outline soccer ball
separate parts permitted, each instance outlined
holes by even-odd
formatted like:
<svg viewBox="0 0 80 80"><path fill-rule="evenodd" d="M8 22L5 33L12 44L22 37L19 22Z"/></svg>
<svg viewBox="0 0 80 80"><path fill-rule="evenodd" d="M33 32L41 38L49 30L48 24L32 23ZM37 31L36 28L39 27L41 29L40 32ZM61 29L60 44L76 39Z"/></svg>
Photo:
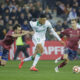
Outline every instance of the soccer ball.
<svg viewBox="0 0 80 80"><path fill-rule="evenodd" d="M80 67L78 66L74 66L73 69L74 74L75 73L79 73L80 71Z"/></svg>

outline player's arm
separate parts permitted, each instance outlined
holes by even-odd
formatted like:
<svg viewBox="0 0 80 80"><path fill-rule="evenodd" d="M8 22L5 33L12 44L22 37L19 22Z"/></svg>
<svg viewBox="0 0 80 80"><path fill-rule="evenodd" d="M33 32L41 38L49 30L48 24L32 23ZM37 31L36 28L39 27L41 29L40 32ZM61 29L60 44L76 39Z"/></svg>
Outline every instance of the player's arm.
<svg viewBox="0 0 80 80"><path fill-rule="evenodd" d="M22 33L27 34L25 33L32 35L34 34L34 31L30 31L32 30L28 31L22 30Z"/></svg>
<svg viewBox="0 0 80 80"><path fill-rule="evenodd" d="M29 24L30 30L29 34L32 35L35 33L33 29L34 29L35 25L35 22L34 21L30 21Z"/></svg>
<svg viewBox="0 0 80 80"><path fill-rule="evenodd" d="M66 29L60 33L60 37L63 38L65 39L63 40L67 40L67 36L69 36L68 33L69 35L68 31L69 33L69 29Z"/></svg>
<svg viewBox="0 0 80 80"><path fill-rule="evenodd" d="M49 28L51 32L53 35L54 36L61 42L61 44L65 45L64 40L63 42L59 36L52 27L52 26L49 22L48 26L49 24Z"/></svg>
<svg viewBox="0 0 80 80"><path fill-rule="evenodd" d="M60 42L61 40L61 38L59 36L52 27L51 23L48 22L48 26L50 30L50 31L54 37L55 36Z"/></svg>
<svg viewBox="0 0 80 80"><path fill-rule="evenodd" d="M19 37L24 35L29 34L29 31L24 31L26 32L18 33L13 33L12 36L15 37Z"/></svg>

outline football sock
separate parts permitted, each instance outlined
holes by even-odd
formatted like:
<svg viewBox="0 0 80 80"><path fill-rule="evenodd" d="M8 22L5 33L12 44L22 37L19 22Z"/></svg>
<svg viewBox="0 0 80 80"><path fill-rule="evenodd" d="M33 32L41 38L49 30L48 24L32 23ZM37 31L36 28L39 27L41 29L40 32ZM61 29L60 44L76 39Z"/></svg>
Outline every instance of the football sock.
<svg viewBox="0 0 80 80"><path fill-rule="evenodd" d="M61 57L60 57L55 60L59 61L61 60Z"/></svg>
<svg viewBox="0 0 80 80"><path fill-rule="evenodd" d="M34 58L35 57L31 56L22 60L25 62L26 61L30 61L34 59Z"/></svg>
<svg viewBox="0 0 80 80"><path fill-rule="evenodd" d="M36 65L38 62L40 58L41 54L39 53L37 53L33 62L33 65L31 66L36 66Z"/></svg>
<svg viewBox="0 0 80 80"><path fill-rule="evenodd" d="M1 65L1 60L0 62L0 67Z"/></svg>
<svg viewBox="0 0 80 80"><path fill-rule="evenodd" d="M58 68L62 68L63 67L67 64L66 61L62 62L58 67Z"/></svg>

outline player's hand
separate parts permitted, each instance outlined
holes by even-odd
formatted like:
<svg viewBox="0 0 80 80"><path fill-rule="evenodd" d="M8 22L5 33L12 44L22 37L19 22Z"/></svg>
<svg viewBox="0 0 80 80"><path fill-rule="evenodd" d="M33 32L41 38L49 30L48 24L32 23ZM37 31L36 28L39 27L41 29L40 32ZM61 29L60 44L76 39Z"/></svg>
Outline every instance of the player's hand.
<svg viewBox="0 0 80 80"><path fill-rule="evenodd" d="M28 34L31 32L27 31L24 33Z"/></svg>
<svg viewBox="0 0 80 80"><path fill-rule="evenodd" d="M65 42L61 40L60 43L65 46Z"/></svg>
<svg viewBox="0 0 80 80"><path fill-rule="evenodd" d="M30 34L31 35L32 35L36 32L32 31L28 33Z"/></svg>
<svg viewBox="0 0 80 80"><path fill-rule="evenodd" d="M67 40L67 36L62 37L65 39L63 40Z"/></svg>
<svg viewBox="0 0 80 80"><path fill-rule="evenodd" d="M29 31L22 30L22 33L25 34L29 34Z"/></svg>

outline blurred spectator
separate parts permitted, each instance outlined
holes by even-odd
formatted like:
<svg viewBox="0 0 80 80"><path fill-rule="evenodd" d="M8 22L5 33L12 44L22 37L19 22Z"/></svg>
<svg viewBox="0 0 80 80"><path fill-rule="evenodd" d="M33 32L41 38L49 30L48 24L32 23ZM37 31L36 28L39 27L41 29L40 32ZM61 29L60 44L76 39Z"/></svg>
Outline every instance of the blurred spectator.
<svg viewBox="0 0 80 80"><path fill-rule="evenodd" d="M62 30L67 28L71 26L69 25L71 24L67 23L67 20L73 19L77 18L77 19L80 25L80 10L79 5L80 7L80 1L78 0L64 0L66 1L62 0L5 0L5 2L0 4L0 26L3 22L3 27L0 28L0 30L4 29L5 28L6 30L6 31L4 30L4 33L8 30L12 30L13 25L16 24L21 24L23 29L24 29L28 30L29 28L28 22L31 20L36 20L42 12L46 13L47 20L48 19L51 23L53 28L55 28L55 29L58 33L59 34ZM49 37L48 38L47 40L54 40L54 37L53 39ZM29 36L30 35L26 36L29 37ZM47 35L48 37L48 34Z"/></svg>
<svg viewBox="0 0 80 80"><path fill-rule="evenodd" d="M8 15L9 16L10 15L10 11L8 7L7 6L4 10L5 16Z"/></svg>
<svg viewBox="0 0 80 80"><path fill-rule="evenodd" d="M14 24L19 24L18 20L15 20Z"/></svg>
<svg viewBox="0 0 80 80"><path fill-rule="evenodd" d="M4 19L4 24L6 25L8 23L9 19L9 15L6 15Z"/></svg>
<svg viewBox="0 0 80 80"><path fill-rule="evenodd" d="M47 19L52 19L52 16L50 11L48 7L45 9L45 12Z"/></svg>
<svg viewBox="0 0 80 80"><path fill-rule="evenodd" d="M64 8L65 10L64 4L59 1L57 2L56 2L57 14L59 16L63 14L64 12Z"/></svg>
<svg viewBox="0 0 80 80"><path fill-rule="evenodd" d="M14 16L17 17L16 10L17 9L13 8L11 14L10 12L10 17Z"/></svg>
<svg viewBox="0 0 80 80"><path fill-rule="evenodd" d="M17 18L19 18L22 11L22 8L20 7L19 6L16 12L17 16Z"/></svg>
<svg viewBox="0 0 80 80"><path fill-rule="evenodd" d="M52 11L52 16L53 18L57 16L57 9L55 7Z"/></svg>
<svg viewBox="0 0 80 80"><path fill-rule="evenodd" d="M27 15L27 19L29 22L32 18L32 16L29 12Z"/></svg>
<svg viewBox="0 0 80 80"><path fill-rule="evenodd" d="M59 20L54 28L58 35L60 35L61 30L62 32L63 27L62 26L62 22Z"/></svg>
<svg viewBox="0 0 80 80"><path fill-rule="evenodd" d="M25 17L24 13L21 13L19 18L18 19L19 23L22 25L25 19Z"/></svg>
<svg viewBox="0 0 80 80"><path fill-rule="evenodd" d="M0 20L4 18L3 17L0 13Z"/></svg>
<svg viewBox="0 0 80 80"><path fill-rule="evenodd" d="M2 3L1 5L0 3L0 13L3 17L5 7L6 6Z"/></svg>
<svg viewBox="0 0 80 80"><path fill-rule="evenodd" d="M26 30L30 30L27 20L25 20L22 26L22 29Z"/></svg>
<svg viewBox="0 0 80 80"><path fill-rule="evenodd" d="M80 17L80 9L79 7L77 14L78 17Z"/></svg>
<svg viewBox="0 0 80 80"><path fill-rule="evenodd" d="M65 20L62 25L62 28L63 30L69 28L67 21Z"/></svg>
<svg viewBox="0 0 80 80"><path fill-rule="evenodd" d="M38 16L38 14L35 7L32 7L30 10L30 12L33 17L33 18L37 18Z"/></svg>
<svg viewBox="0 0 80 80"><path fill-rule="evenodd" d="M8 7L9 7L10 12L12 12L13 7L15 10L16 8L16 6L11 3L10 3Z"/></svg>
<svg viewBox="0 0 80 80"><path fill-rule="evenodd" d="M4 37L7 31L6 27L4 25L4 21L0 19L0 39L1 41Z"/></svg>
<svg viewBox="0 0 80 80"><path fill-rule="evenodd" d="M75 8L72 8L68 16L68 20L67 18L68 21L72 19L77 19L77 13Z"/></svg>

